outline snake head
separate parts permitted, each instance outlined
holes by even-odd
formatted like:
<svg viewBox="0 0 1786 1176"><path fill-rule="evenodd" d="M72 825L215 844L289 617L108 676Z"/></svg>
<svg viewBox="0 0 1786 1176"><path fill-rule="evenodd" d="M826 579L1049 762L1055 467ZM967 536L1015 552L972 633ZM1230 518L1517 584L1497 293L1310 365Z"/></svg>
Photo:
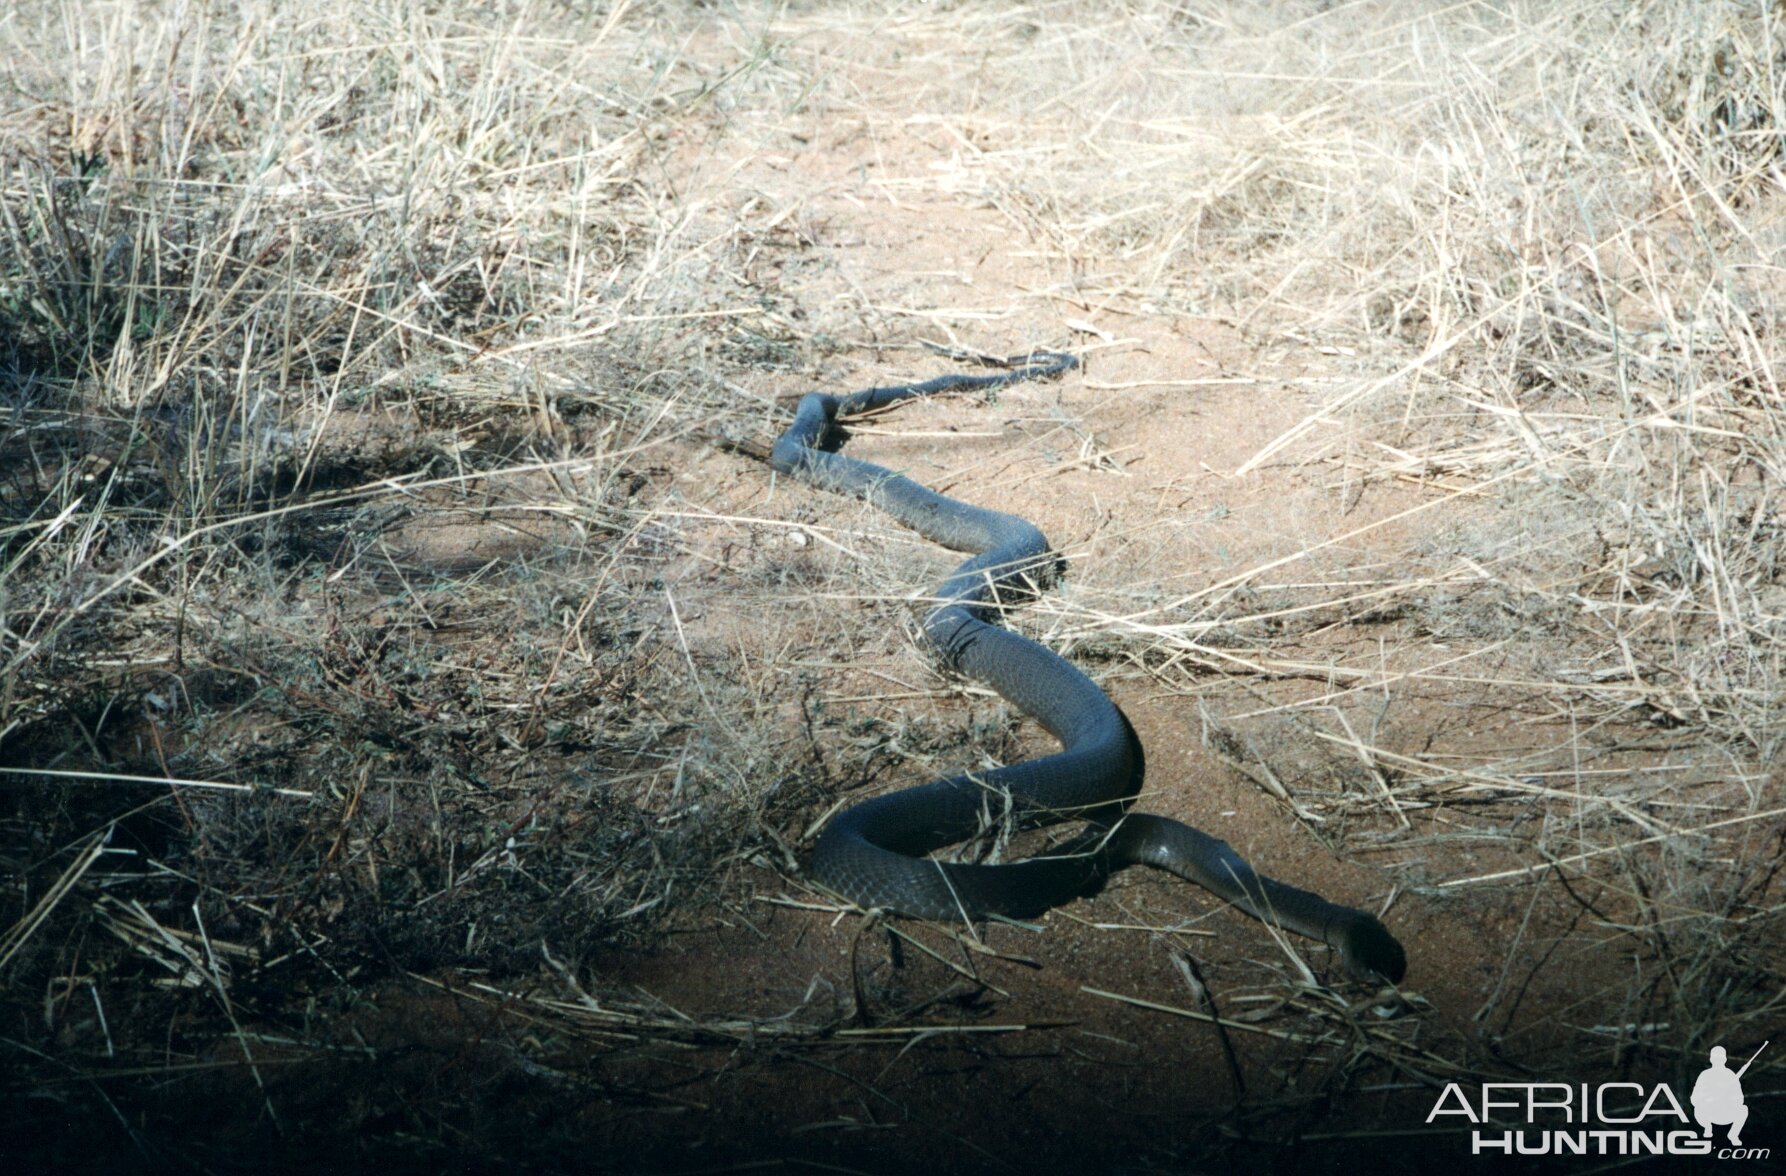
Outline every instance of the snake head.
<svg viewBox="0 0 1786 1176"><path fill-rule="evenodd" d="M1346 968L1355 978L1374 983L1400 983L1406 971L1406 954L1402 945L1374 916L1359 912L1343 930L1336 945Z"/></svg>

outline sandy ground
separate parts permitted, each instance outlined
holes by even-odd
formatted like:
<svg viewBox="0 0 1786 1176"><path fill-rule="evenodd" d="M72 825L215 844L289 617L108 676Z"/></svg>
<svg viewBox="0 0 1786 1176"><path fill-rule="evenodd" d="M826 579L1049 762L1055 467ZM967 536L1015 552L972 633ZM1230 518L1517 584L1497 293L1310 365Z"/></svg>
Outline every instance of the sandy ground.
<svg viewBox="0 0 1786 1176"><path fill-rule="evenodd" d="M1137 870L1030 929L990 926L979 954L935 931L913 931L938 953L891 949L886 933L784 903L814 901L771 871L757 871L757 902L648 956L605 959L602 972L691 1015L749 1012L765 1017L867 997L862 1026L906 1026L880 1042L809 1059L734 1054L681 1092L700 1107L627 1109L604 1119L616 1149L677 1168L776 1155L890 1171L920 1164L1022 1169L1025 1156L1169 1166L1281 1164L1299 1170L1349 1167L1388 1137L1402 1153L1455 1157L1461 1149L1423 1133L1433 1091L1370 1056L1367 1037L1384 1033L1404 1049L1492 1056L1503 1038L1558 1038L1555 1010L1582 1000L1611 961L1570 946L1568 967L1539 968L1571 918L1505 886L1468 887L1442 899L1396 887L1394 875L1460 877L1520 863L1488 849L1440 845L1433 817L1370 798L1368 772L1318 784L1335 819L1315 825L1205 743L1203 710L1245 716L1238 729L1269 740L1275 715L1298 704L1382 720L1389 698L1315 675L1217 675L1210 664L1152 677L1087 643L1086 660L1134 722L1148 750L1145 807L1221 835L1265 872L1381 915L1408 947L1410 975L1393 999L1347 984L1324 946L1287 943L1185 883ZM815 272L752 275L860 325L835 365L840 388L924 378L952 365L901 345L917 335L1001 352L1069 345L1087 355L1084 369L1060 381L911 406L855 431L848 450L953 495L1032 518L1070 558L1069 580L1025 621L1072 654L1075 623L1090 614L1160 616L1160 605L1199 593L1219 605L1227 577L1283 559L1276 581L1290 585L1374 565L1458 522L1459 510L1431 511L1432 491L1349 478L1341 441L1312 463L1306 446L1236 472L1311 414L1323 383L1346 373L1347 356L1300 338L1250 339L1231 323L1080 294L1071 264L1026 239L1007 213L964 195L948 180L962 148L948 128L918 118L897 127L818 118L781 124L774 144L729 156L695 153L694 165L817 231L827 264ZM678 494L721 517L758 521L721 528L676 583L691 645L782 664L782 685L817 675L816 699L853 714L1003 724L1011 717L996 697L942 688L911 636L912 606L952 562L857 505L783 482L736 453L690 449ZM792 564L872 603L839 601L837 626L765 645L764 598L728 608L740 562L758 577ZM1465 685L1446 695L1400 697L1378 739L1417 748L1427 724L1484 747L1511 736L1512 723ZM1394 669L1456 657L1443 642L1302 625L1295 640L1332 663ZM1300 995L1289 947L1339 992ZM870 786L915 785L927 776L907 767ZM1048 750L1032 723L1016 739L1021 753ZM789 757L807 754L790 713ZM1181 1011L1124 1005L1112 993ZM878 363L869 347L898 347Z"/></svg>
<svg viewBox="0 0 1786 1176"><path fill-rule="evenodd" d="M635 596L668 661L684 660L710 729L759 754L754 775L813 790L814 800L720 882L680 907L656 947L607 953L498 975L415 964L329 1023L365 1051L319 1060L267 1033L250 1090L227 1040L200 1062L230 1076L215 1117L252 1142L261 1103L296 1122L388 1125L397 1143L439 1103L492 1121L442 1123L417 1155L458 1138L532 1157L557 1149L563 1171L1345 1171L1469 1166L1466 1131L1426 1119L1449 1078L1656 1078L1619 1046L1656 1015L1617 882L1532 885L1545 866L1530 847L1596 843L1509 833L1583 811L1538 805L1567 763L1485 790L1469 766L1584 746L1566 713L1506 689L1541 677L1557 646L1515 611L1500 629L1454 626L1403 569L1457 553L1429 595L1469 592L1471 529L1508 530L1487 499L1452 491L1442 476L1392 477L1370 419L1321 415L1333 389L1385 365L1317 338L1165 304L1148 256L1055 247L1059 228L983 185L975 160L1024 145L929 98L936 62L967 59L957 44L937 44L918 75L857 25L809 21L778 46L816 80L795 104L750 109L748 77L712 99L745 103L706 123L692 100L652 143L673 214L798 246L743 250L730 286L758 299L760 338L707 359L736 389L766 444L797 393L919 380L962 366L920 342L998 353L1071 348L1085 363L1064 378L914 404L852 428L847 450L950 495L1033 519L1068 559L1068 577L1013 620L1098 677L1137 727L1149 765L1140 806L1223 837L1265 874L1378 914L1406 946L1410 970L1398 990L1348 981L1326 946L1274 933L1185 882L1139 869L1031 924L962 929L869 923L805 886L799 862L824 814L856 798L1051 748L1045 735L984 689L940 677L913 635L921 603L956 560L860 505L790 482L711 434L686 433L637 462L626 510L665 518L639 584L601 580ZM590 542L576 503L543 473L505 480L503 510L432 499L380 538L398 564L453 578ZM501 806L578 803L557 763L516 744L522 784L492 801L492 827L534 819ZM1568 784L1660 762L1648 743L1609 736ZM705 31L681 49L718 76L760 66L750 47ZM329 442L379 455L409 422L370 423L342 409ZM446 377L503 386L498 350L468 358ZM541 434L568 453L595 442L540 408ZM607 1016L622 1000L661 1019L648 1034ZM770 701L745 717L724 711L725 687ZM574 1105L556 1140L515 1136ZM1433 763L1458 766L1457 779L1400 786ZM268 1170L309 1170L310 1157L290 1148ZM1626 876L1641 876L1645 841L1632 834ZM769 363L752 363L746 345L781 346ZM463 933L439 903L442 942Z"/></svg>

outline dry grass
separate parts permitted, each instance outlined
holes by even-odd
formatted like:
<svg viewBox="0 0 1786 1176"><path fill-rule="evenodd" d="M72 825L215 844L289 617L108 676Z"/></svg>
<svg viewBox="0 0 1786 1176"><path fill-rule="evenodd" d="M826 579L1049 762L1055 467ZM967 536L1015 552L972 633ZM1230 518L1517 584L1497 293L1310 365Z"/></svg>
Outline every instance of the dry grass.
<svg viewBox="0 0 1786 1176"><path fill-rule="evenodd" d="M651 1066L719 1046L772 1065L818 1044L911 1047L925 1004L891 1025L856 1024L864 997L812 990L781 1018L685 1013L601 990L605 954L750 916L742 867L789 868L837 782L958 763L963 733L920 716L888 722L831 706L788 643L767 663L683 586L708 574L770 631L848 654L897 644L901 601L935 571L869 563L866 607L858 550L906 542L874 519L801 529L834 558L766 559L758 536L783 521L729 514L678 474L710 431L766 437L777 415L765 387L830 379L832 353L917 334L902 310L808 293L787 275L828 273L827 225L738 181L734 157L814 111L859 123L868 152L899 128L930 124L959 147L948 162L888 177L995 211L1070 276L1048 295L1082 315L1206 317L1320 350L1310 414L1250 464L1305 467L1345 498L1399 486L1408 509L1213 580L1044 597L1025 624L1173 691L1233 687L1203 713L1206 743L1290 801L1438 909L1513 882L1622 949L1630 970L1571 1027L1577 1061L1603 1072L1687 1076L1710 1043L1761 1040L1783 1014L1781 733L1786 730L1786 423L1778 372L1786 278L1786 11L1762 3L1257 6L1229 3L733 7L318 4L27 4L0 23L0 620L0 855L11 883L0 964L14 1122L43 1132L88 1115L142 1163L225 1165L258 1129L305 1139L345 1122L344 1156L556 1155L563 1101L700 1104ZM1407 1084L1534 1062L1514 1024L1537 957L1515 936L1474 1043L1440 1047L1302 992L1279 1035L1345 1067L1383 1060ZM367 1040L372 994L459 992L436 1051L472 1076L433 1086ZM340 1101L279 1078L318 1058L347 1085ZM1778 1089L1779 1054L1750 1073L1750 1092ZM1455 715L1490 706L1506 721L1475 733ZM940 314L919 324L968 337L980 325ZM1459 844L1488 852L1482 870L1452 869ZM212 1142L176 1140L214 1117ZM1014 746L997 722L977 746Z"/></svg>
<svg viewBox="0 0 1786 1176"><path fill-rule="evenodd" d="M1449 515L1449 530L1386 563L1356 561L1382 523L1369 524L1167 601L1066 618L1065 633L1120 638L1158 664L1163 680L1195 689L1194 671L1328 678L1333 688L1288 710L1368 768L1366 796L1401 813L1480 793L1542 800L1544 832L1516 838L1565 871L1590 860L1625 899L1662 975L1635 1022L1668 1022L1690 1055L1719 1034L1755 1034L1777 1014L1779 828L1786 813L1773 789L1782 728L1781 407L1778 371L1786 215L1782 176L1786 18L1770 7L1722 4L1616 12L1599 5L1455 6L1430 12L1353 4L1299 21L1221 4L1152 9L1117 30L1032 29L1038 56L1075 54L1081 84L1064 95L1052 70L1026 68L964 121L978 142L1023 144L1022 151L989 151L960 170L1084 267L1077 295L1096 308L1178 308L1317 339L1352 361L1318 410L1241 469L1288 461L1327 465L1343 492L1388 479L1434 490L1395 521ZM1549 717L1533 743L1500 756L1398 753L1354 732L1333 704L1431 687L1492 690L1509 711ZM1396 619L1442 646L1372 666L1299 662L1285 639ZM1038 108L1060 116L1039 135L1022 120Z"/></svg>

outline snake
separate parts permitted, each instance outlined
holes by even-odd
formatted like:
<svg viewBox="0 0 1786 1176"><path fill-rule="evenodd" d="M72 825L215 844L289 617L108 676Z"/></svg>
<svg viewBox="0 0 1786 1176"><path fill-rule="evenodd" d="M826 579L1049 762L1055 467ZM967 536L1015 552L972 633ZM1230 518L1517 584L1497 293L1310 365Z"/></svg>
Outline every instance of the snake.
<svg viewBox="0 0 1786 1176"><path fill-rule="evenodd" d="M920 382L837 393L807 392L769 453L770 467L814 488L862 500L933 543L970 554L943 582L921 624L922 637L943 668L987 686L1054 736L1061 750L1043 757L960 774L866 799L831 816L820 832L807 873L814 881L864 909L945 922L1032 918L1097 891L1114 871L1144 863L1198 884L1263 923L1327 943L1354 979L1399 984L1407 969L1404 948L1376 916L1259 874L1225 842L1182 821L1132 810L1145 782L1144 747L1127 717L1098 684L1056 651L1003 625L1004 609L1053 585L1064 563L1029 520L945 496L885 467L843 454L841 419L884 410L903 401L1060 375L1079 366L1077 355L1037 351L987 363L1006 369L990 374L953 373ZM988 828L1027 829L1080 821L1084 828L1046 853L1006 862L945 861L929 855L981 836Z"/></svg>

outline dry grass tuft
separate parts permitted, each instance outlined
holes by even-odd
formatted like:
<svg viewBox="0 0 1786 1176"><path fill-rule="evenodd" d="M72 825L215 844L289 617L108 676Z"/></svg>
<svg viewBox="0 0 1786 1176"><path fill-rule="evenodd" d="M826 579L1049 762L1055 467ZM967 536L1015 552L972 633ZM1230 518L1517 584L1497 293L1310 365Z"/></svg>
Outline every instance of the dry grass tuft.
<svg viewBox="0 0 1786 1176"><path fill-rule="evenodd" d="M661 570L685 548L679 521L662 515L663 445L703 420L720 389L705 372L740 299L709 266L734 246L690 223L654 176L670 132L699 128L717 85L669 47L683 19L667 12L480 28L445 13L337 3L226 14L172 7L21 9L3 27L13 107L0 134L0 610L0 754L8 767L3 842L17 918L0 947L7 993L60 1045L12 1043L18 1132L85 1101L65 1075L193 1069L244 1064L270 1090L268 1067L327 1055L356 1030L301 1011L318 999L346 1011L382 980L418 969L533 970L545 940L574 957L658 937L682 909L770 839L768 779L748 723L758 705L722 650L701 667L700 695L735 721L696 729L680 700L693 696ZM165 1163L179 1102L124 1087L99 1099L127 1149Z"/></svg>

